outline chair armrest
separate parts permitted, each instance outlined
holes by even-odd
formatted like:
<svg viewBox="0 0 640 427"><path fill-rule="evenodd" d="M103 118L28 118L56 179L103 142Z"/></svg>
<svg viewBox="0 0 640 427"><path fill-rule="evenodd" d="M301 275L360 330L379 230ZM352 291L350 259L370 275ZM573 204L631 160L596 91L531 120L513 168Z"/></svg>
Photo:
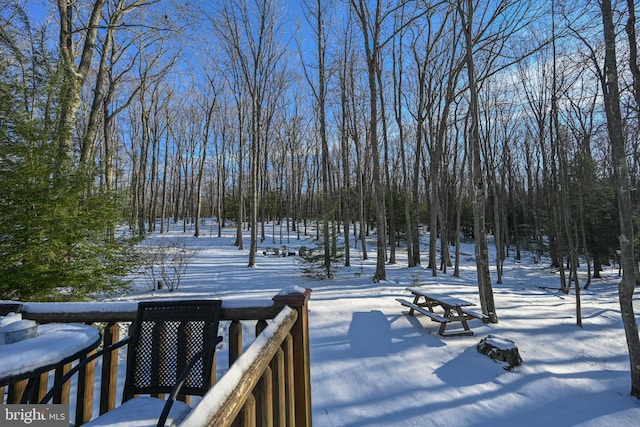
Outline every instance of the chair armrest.
<svg viewBox="0 0 640 427"><path fill-rule="evenodd" d="M189 374L194 365L202 358L211 351L215 351L216 346L223 340L222 336L218 336L212 342L191 358L191 359L176 381L176 384L173 388L164 406L156 427L164 427L169 414L170 410Z"/></svg>
<svg viewBox="0 0 640 427"><path fill-rule="evenodd" d="M55 384L52 387L39 403L41 404L45 404L57 393L61 390L63 386L73 375L92 361L101 356L125 345L130 341L130 336L123 339L106 347L81 361L70 370Z"/></svg>

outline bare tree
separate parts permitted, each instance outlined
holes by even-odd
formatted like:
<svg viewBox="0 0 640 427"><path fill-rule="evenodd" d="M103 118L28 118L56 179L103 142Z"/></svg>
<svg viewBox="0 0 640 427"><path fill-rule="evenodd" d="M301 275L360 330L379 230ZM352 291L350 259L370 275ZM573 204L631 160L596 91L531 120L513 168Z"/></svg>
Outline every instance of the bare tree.
<svg viewBox="0 0 640 427"><path fill-rule="evenodd" d="M137 234L142 235L147 231L153 231L155 224L155 202L159 192L158 169L159 156L158 151L168 123L166 114L163 106L166 101L166 94L161 94L162 85L151 85L146 80L138 94L138 98L135 107L128 110L131 142L130 153L132 168L131 179L132 207Z"/></svg>
<svg viewBox="0 0 640 427"><path fill-rule="evenodd" d="M115 85L119 79L117 76L114 80L114 69L117 63L124 55L124 51L133 44L127 43L118 49L115 39L117 30L122 26L122 22L126 16L141 7L148 5L148 0L139 0L128 3L124 0L107 1L104 26L106 29L103 36L97 35L100 40L99 61L97 67L92 100L85 132L82 139L80 150L80 163L86 165L94 160L97 135L99 128L99 121L107 96L113 93ZM131 62L123 67L125 71L129 71L134 63ZM140 86L133 91L135 92ZM134 55L134 59L138 56Z"/></svg>
<svg viewBox="0 0 640 427"><path fill-rule="evenodd" d="M351 162L349 121L349 103L347 87L348 75L348 64L347 59L350 55L348 53L351 48L348 39L344 41L344 50L339 54L340 58L338 61L338 75L339 107L337 108L339 120L339 136L341 157L342 185L340 188L340 193L342 213L344 224L345 258L345 267L351 266L350 253L350 239L349 224L352 219L351 208L351 199L352 191L350 183L351 179Z"/></svg>
<svg viewBox="0 0 640 427"><path fill-rule="evenodd" d="M195 230L194 237L200 237L200 222L202 211L202 204L204 177L205 168L207 161L208 146L211 138L214 115L218 106L216 101L221 90L221 84L215 75L207 75L205 71L207 83L205 90L201 95L200 106L204 115L202 141L200 145L200 151L198 154L196 202L195 213ZM216 67L211 67L213 73L217 73Z"/></svg>
<svg viewBox="0 0 640 427"><path fill-rule="evenodd" d="M351 6L357 17L362 34L367 67L369 90L369 138L372 156L373 172L373 181L376 203L377 260L374 281L386 280L386 217L385 188L380 163L380 148L378 138L378 84L376 78L378 71L381 66L381 51L384 43L382 31L384 18L390 16L391 11L383 9L382 1L376 0L373 11L369 9L369 5L363 0L350 0Z"/></svg>
<svg viewBox="0 0 640 427"><path fill-rule="evenodd" d="M634 252L634 233L632 219L632 211L629 167L626 152L620 103L620 95L618 83L618 69L616 53L616 30L614 22L611 0L601 0L599 3L602 16L605 49L604 72L601 79L609 138L614 164L614 175L616 179L618 196L618 206L620 225L620 256L623 269L623 277L619 286L619 295L622 318L629 352L631 372L631 395L640 398L640 338L638 334L638 327L633 306L633 295L640 278Z"/></svg>
<svg viewBox="0 0 640 427"><path fill-rule="evenodd" d="M361 32L366 62L369 93L369 141L371 149L372 174L376 208L377 260L374 281L386 280L386 262L387 224L385 175L381 169L379 138L379 104L381 87L378 78L381 71L383 58L382 54L384 49L404 27L423 15L425 11L408 12L408 20L401 25L395 25L389 35L385 33L385 25L399 13L405 10L405 6L413 1L400 1L396 3L383 4L383 0L376 0L372 8L363 0L350 0L351 8L355 14Z"/></svg>
<svg viewBox="0 0 640 427"><path fill-rule="evenodd" d="M404 195L404 209L405 235L408 264L409 268L417 265L414 257L412 236L413 232L413 219L411 207L412 202L411 193L411 182L409 172L409 157L407 148L409 139L405 130L404 116L405 104L404 100L405 96L404 72L405 68L404 59L404 39L405 31L398 31L398 37L393 39L392 58L393 102L394 116L398 132L398 140L402 187L401 188ZM402 11L396 20L395 25L400 25L404 20L404 14Z"/></svg>
<svg viewBox="0 0 640 427"><path fill-rule="evenodd" d="M59 174L65 174L71 165L73 149L73 138L77 120L77 114L81 106L80 94L85 83L92 64L93 54L104 5L106 0L95 0L89 7L90 12L85 24L79 30L75 27L77 4L64 0L58 0L58 8L60 20L60 36L59 40L60 64L62 75L58 129L57 133L59 156L57 169ZM78 36L82 38L82 51L78 54L77 50L78 42L74 39Z"/></svg>
<svg viewBox="0 0 640 427"><path fill-rule="evenodd" d="M359 61L353 60L357 53L353 46L353 26L350 18L342 35L344 47L341 52L338 62L339 74L339 87L341 103L340 109L341 121L343 169L345 184L352 172L355 176L356 188L354 192L357 196L356 200L357 206L354 216L354 249L360 241L361 257L364 260L368 259L368 247L366 239L367 233L366 198L369 193L368 186L371 163L366 160L370 149L366 123L366 116L365 107L360 100L365 96L362 82L358 79L359 75L358 68ZM349 155L352 151L351 146L353 145L354 160L349 163Z"/></svg>
<svg viewBox="0 0 640 427"><path fill-rule="evenodd" d="M418 186L418 169L426 167L428 153L429 164L427 182L429 190L429 259L428 266L432 271L432 275L436 276L438 267L437 254L437 243L439 233L441 237L441 256L446 259L448 251L448 234L444 217L446 209L447 180L443 179L448 166L445 162L446 143L451 127L451 108L459 93L460 76L465 64L464 55L460 51L460 36L457 30L458 19L452 4L443 3L436 13L425 16L424 26L420 20L421 31L417 31L411 46L416 69L415 106L411 109L416 128L416 161L413 173L413 208L415 219L413 238L414 265L419 263L419 238L417 234ZM427 154L421 153L422 147L426 147Z"/></svg>
<svg viewBox="0 0 640 427"><path fill-rule="evenodd" d="M333 217L332 194L330 190L329 149L327 130L327 82L328 78L326 65L327 39L326 27L328 22L326 16L328 7L328 3L323 4L323 0L315 0L315 2L303 2L303 10L312 29L316 44L316 58L317 62L314 67L318 71L314 82L308 68L304 63L303 55L301 55L304 67L305 74L315 100L317 111L319 137L321 146L322 205L324 258L324 268L327 276L331 276L331 261L329 220Z"/></svg>
<svg viewBox="0 0 640 427"><path fill-rule="evenodd" d="M498 322L493 294L489 269L489 260L486 233L485 205L487 198L487 191L483 173L480 140L480 116L479 87L483 77L478 75L476 68L476 52L482 52L484 48L490 46L485 71L490 70L492 63L497 59L504 44L506 37L519 26L516 22L519 18L520 9L508 14L517 3L512 1L503 1L498 4L487 4L483 10L477 11L477 4L472 0L457 0L456 7L461 20L461 24L464 36L466 53L465 58L468 76L470 119L469 143L471 171L471 178L473 182L473 199L475 252L480 300L483 313L490 317L490 322ZM476 14L482 19L475 23ZM517 6L522 9L524 4Z"/></svg>
<svg viewBox="0 0 640 427"><path fill-rule="evenodd" d="M488 192L493 209L493 230L496 253L496 284L503 284L503 264L506 257L507 236L506 205L507 200L506 189L506 181L511 165L508 160L510 149L514 144L514 138L513 133L515 129L513 117L515 113L513 104L507 100L513 95L505 84L499 84L493 85L489 82L482 110L486 129L482 148L485 159L486 179L488 186Z"/></svg>
<svg viewBox="0 0 640 427"><path fill-rule="evenodd" d="M474 236L477 273L481 307L484 314L490 316L492 322L497 322L497 318L493 296L489 267L488 247L486 237L485 205L487 194L482 169L480 146L480 113L478 89L473 51L475 43L475 38L473 34L475 7L472 0L466 0L464 6L462 0L458 1L458 9L465 39L466 55L466 62L468 77L470 97L470 111L471 125L469 135L469 147L471 154L470 160L473 184Z"/></svg>
<svg viewBox="0 0 640 427"><path fill-rule="evenodd" d="M211 18L216 34L223 44L222 48L225 52L234 70L234 77L240 80L233 85L243 85L249 104L249 154L251 163L250 172L250 218L251 238L248 267L255 266L256 260L258 233L259 175L265 136L268 114L272 114L265 105L269 92L280 77L278 70L285 52L278 39L282 23L281 23L277 5L273 0L261 0L251 4L242 0L229 0L223 2L217 15Z"/></svg>

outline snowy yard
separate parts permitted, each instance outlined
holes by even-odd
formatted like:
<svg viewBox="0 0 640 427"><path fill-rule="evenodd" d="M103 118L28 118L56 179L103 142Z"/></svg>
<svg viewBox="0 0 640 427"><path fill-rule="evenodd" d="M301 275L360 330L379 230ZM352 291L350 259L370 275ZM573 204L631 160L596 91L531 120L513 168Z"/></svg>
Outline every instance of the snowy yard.
<svg viewBox="0 0 640 427"><path fill-rule="evenodd" d="M270 236L260 247L257 268L247 268L248 251L233 247L233 229L226 229L222 238L205 236L196 239L180 233L164 236L154 235L151 239L185 239L186 244L197 251L178 290L170 293L165 289L155 292L154 297L214 296L227 300L270 298L283 288L295 285L313 289L309 309L313 420L315 426L576 426L640 426L640 401L630 396L629 363L617 299L617 269L608 270L582 296L583 328L575 325L575 296L540 287L558 287L558 279L545 260L535 265L526 252L521 263L507 260L503 285L493 285L500 323L487 325L478 320L469 322L475 336L443 337L437 336L438 324L421 315L411 318L394 298L411 296L404 288L420 284L450 295L478 303L472 244L467 245L461 258L461 278L440 274L435 278L423 267L408 269L403 251L398 251L398 265L387 265L387 282L373 283L371 279L375 268L375 253L365 262L360 261L360 250L352 250L352 268L339 268L333 280L322 280L305 277L300 272L301 262L297 256L279 257L262 255L262 248L284 244L293 249L314 244L311 240L297 240L294 234L274 242ZM510 371L475 350L476 343L490 334L513 340L519 349L524 364ZM141 278L136 281L137 292L115 299L126 300L151 297ZM636 297L636 312L640 312L640 303Z"/></svg>

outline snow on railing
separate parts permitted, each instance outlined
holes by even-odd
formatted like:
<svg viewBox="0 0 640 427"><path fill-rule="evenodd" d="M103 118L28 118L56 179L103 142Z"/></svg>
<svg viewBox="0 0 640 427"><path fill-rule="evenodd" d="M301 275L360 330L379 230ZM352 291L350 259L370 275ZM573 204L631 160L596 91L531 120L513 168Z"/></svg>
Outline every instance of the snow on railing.
<svg viewBox="0 0 640 427"><path fill-rule="evenodd" d="M295 403L292 384L287 380L293 377L293 360L289 333L298 317L298 312L286 305L281 311L237 360L218 382L212 387L195 408L180 425L188 427L218 426L222 427L229 426L243 410L241 417L255 417L257 406L268 410L267 417L277 420L276 425L293 425Z"/></svg>
<svg viewBox="0 0 640 427"><path fill-rule="evenodd" d="M214 366L214 372L223 372L218 389L232 390L232 395L242 394L244 401L238 415L241 419L252 417L259 419L273 419L272 425L311 426L311 410L308 317L308 302L311 290L296 287L284 290L270 300L237 300L223 301L221 319L227 340L221 344L216 356L219 366ZM23 303L22 318L35 320L40 324L57 322L62 323L84 323L98 325L102 331L102 346L107 346L120 340L120 326L132 321L136 316L137 302L104 302L100 303ZM93 408L99 408L100 415L114 409L120 402L118 381L122 381L126 360L114 355L90 363L79 372L78 383L84 384L74 393L68 387L54 398L54 402L71 402L71 407L75 409L75 425L80 426L99 415L93 413ZM17 398L26 385L25 381L0 387L0 396L4 396L0 403L18 403ZM193 416L204 420L220 417L206 405L197 404ZM255 323L255 341L244 349L243 329ZM45 385L53 374L59 376L71 366L66 364L35 380ZM259 369L245 361L253 359L257 352L265 360ZM46 387L37 387L31 401L39 401L46 391ZM245 386L252 383L258 374L257 387ZM243 374L240 381L231 379L239 373ZM229 366L228 370L221 366L226 360ZM186 396L184 401L189 402L191 397ZM243 390L235 390L236 385Z"/></svg>

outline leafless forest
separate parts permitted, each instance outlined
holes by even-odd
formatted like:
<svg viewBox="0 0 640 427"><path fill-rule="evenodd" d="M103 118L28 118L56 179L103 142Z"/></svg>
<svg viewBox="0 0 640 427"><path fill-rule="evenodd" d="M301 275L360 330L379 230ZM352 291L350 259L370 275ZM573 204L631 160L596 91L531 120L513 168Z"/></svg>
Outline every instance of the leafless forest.
<svg viewBox="0 0 640 427"><path fill-rule="evenodd" d="M199 219L210 216L251 231L248 265L252 266L266 226L278 225L290 233L306 233L309 221L317 221L327 275L333 264L349 265L353 256L367 257L364 235L377 235L377 281L386 279L385 264L396 262L396 250L408 251L408 266L426 265L436 275L457 268L459 238L474 239L482 310L496 321L489 268L496 268L497 283L502 283L501 265L509 253L518 258L522 248L551 256L563 291L588 287L604 263L617 262L625 273L621 288L623 315L633 323L632 293L638 277L632 225L637 226L640 177L640 71L637 54L635 1L407 0L224 0L216 1L112 0L0 1L0 80L2 85L3 137L27 133L15 123L39 123L40 134L19 146L28 153L40 143L48 148L49 186L55 189L76 171L91 171L82 195L115 194L124 202L124 219L136 236L194 224L196 237L203 232ZM30 156L3 150L3 162ZM588 277L577 276L579 263L587 263ZM496 244L497 259L488 259L488 244ZM420 253L428 232L428 253Z"/></svg>

